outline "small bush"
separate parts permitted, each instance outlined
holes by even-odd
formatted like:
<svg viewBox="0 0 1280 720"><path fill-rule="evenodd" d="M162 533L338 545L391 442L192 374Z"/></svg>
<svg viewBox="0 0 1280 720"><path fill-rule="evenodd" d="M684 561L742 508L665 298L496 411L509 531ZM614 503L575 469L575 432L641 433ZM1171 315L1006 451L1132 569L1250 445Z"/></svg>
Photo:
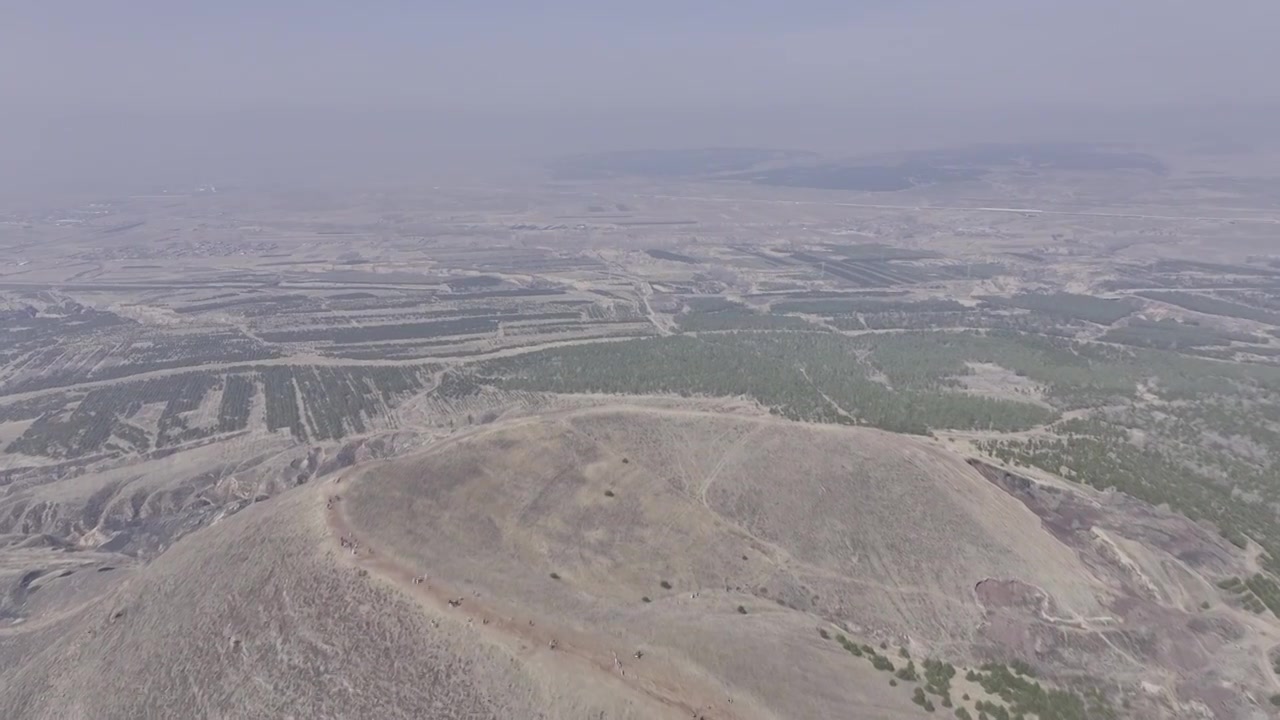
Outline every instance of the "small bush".
<svg viewBox="0 0 1280 720"><path fill-rule="evenodd" d="M818 633L822 639L826 640L831 638L829 634L824 628L819 628Z"/></svg>
<svg viewBox="0 0 1280 720"><path fill-rule="evenodd" d="M652 602L650 597L646 596L642 597L642 602L646 603L650 603Z"/></svg>
<svg viewBox="0 0 1280 720"><path fill-rule="evenodd" d="M737 612L744 615L748 613L745 607L741 605L740 604L737 608Z"/></svg>
<svg viewBox="0 0 1280 720"><path fill-rule="evenodd" d="M1275 694L1270 697L1270 701L1272 705L1280 707L1280 694Z"/></svg>
<svg viewBox="0 0 1280 720"><path fill-rule="evenodd" d="M871 657L871 661L874 668L881 671L893 672L895 668L891 661L886 657L882 655L875 655Z"/></svg>
<svg viewBox="0 0 1280 720"><path fill-rule="evenodd" d="M611 490L605 490L604 493L605 496L610 498L615 497L615 495L614 491L610 489Z"/></svg>
<svg viewBox="0 0 1280 720"><path fill-rule="evenodd" d="M890 678L889 683L890 686L895 687L899 684L898 683L896 679L892 678Z"/></svg>
<svg viewBox="0 0 1280 720"><path fill-rule="evenodd" d="M554 580L560 580L561 578L559 574L555 572L551 572L550 574L550 578Z"/></svg>

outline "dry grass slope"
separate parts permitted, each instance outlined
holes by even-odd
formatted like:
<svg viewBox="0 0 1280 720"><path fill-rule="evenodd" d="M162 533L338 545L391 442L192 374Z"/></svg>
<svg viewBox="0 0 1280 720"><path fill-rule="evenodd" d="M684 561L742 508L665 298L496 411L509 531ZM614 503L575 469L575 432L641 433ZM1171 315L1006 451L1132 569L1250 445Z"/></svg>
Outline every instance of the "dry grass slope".
<svg viewBox="0 0 1280 720"><path fill-rule="evenodd" d="M929 649L971 640L984 615L973 588L986 577L1026 577L1084 613L1093 608L1093 580L1077 558L1040 528L1037 518L957 458L926 444L874 431L674 411L601 409L531 418L489 429L416 456L367 469L348 491L345 511L355 534L382 553L467 597L477 593L501 615L518 615L623 656L640 647L658 664L681 667L769 717L824 717L879 706L892 717L898 694L881 692L882 678L843 668L815 639L814 626L827 618L883 638L910 639Z"/></svg>

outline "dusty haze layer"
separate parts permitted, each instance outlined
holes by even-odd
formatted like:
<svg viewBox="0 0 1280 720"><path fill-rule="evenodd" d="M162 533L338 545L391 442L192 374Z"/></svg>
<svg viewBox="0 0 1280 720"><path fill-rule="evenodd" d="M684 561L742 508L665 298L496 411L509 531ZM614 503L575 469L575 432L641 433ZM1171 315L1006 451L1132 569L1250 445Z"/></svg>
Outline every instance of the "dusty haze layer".
<svg viewBox="0 0 1280 720"><path fill-rule="evenodd" d="M84 0L56 5L20 3L0 29L0 63L15 69L0 80L5 106L0 112L0 189L12 195L82 187L109 192L167 183L366 183L431 180L481 165L512 166L558 153L619 148L726 146L796 147L851 152L968 142L1051 140L1149 142L1159 140L1273 141L1280 90L1267 74L1280 60L1267 30L1280 23L1279 10L1266 0L1235 0L1221 7L1183 0L1128 3L988 0L957 5L936 0L772 3L750 2L713 10L670 1L635 5L558 0L532 9L508 0L453 7L359 8L335 2L216 3L194 7L144 2L110 10Z"/></svg>

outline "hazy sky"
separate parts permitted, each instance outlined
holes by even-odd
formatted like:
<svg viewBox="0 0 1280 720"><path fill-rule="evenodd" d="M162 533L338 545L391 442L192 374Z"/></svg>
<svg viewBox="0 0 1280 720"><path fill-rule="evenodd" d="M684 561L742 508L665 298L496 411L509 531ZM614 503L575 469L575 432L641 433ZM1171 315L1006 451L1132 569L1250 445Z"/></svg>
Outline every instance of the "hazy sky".
<svg viewBox="0 0 1280 720"><path fill-rule="evenodd" d="M1134 103L1183 99L1280 99L1279 3L1269 0L1065 0L658 0L460 0L453 2L290 0L57 0L6 0L0 14L0 92L7 100L53 107L225 108L229 105L352 104L518 109L696 104L845 103L906 98L1008 102L1021 99Z"/></svg>
<svg viewBox="0 0 1280 720"><path fill-rule="evenodd" d="M461 0L454 2L290 0L3 0L0 5L0 152L57 169L88 153L113 166L124 148L153 164L199 155L186 142L233 154L255 146L285 164L347 138L338 155L380 151L391 156L415 142L434 147L608 146L767 143L779 145L858 145L853 136L900 131L915 144L930 134L964 136L960 128L1012 132L1050 107L1103 116L1160 106L1238 107L1280 103L1279 1L1273 0L695 0Z"/></svg>

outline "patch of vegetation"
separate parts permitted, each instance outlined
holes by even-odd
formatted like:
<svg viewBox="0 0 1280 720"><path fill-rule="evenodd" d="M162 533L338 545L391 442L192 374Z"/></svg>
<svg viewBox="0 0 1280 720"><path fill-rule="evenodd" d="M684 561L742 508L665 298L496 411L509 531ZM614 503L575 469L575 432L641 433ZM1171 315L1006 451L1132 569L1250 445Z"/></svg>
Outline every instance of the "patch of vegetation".
<svg viewBox="0 0 1280 720"><path fill-rule="evenodd" d="M1002 664L990 663L982 666L980 672L974 673L975 681L989 694L1000 698L1007 704L1007 708L996 703L979 701L974 708L1000 718L1034 715L1040 720L1088 720L1092 718L1104 718L1109 720L1117 716L1101 693L1093 692L1082 694L1066 690L1047 689L1030 677L1019 673Z"/></svg>
<svg viewBox="0 0 1280 720"><path fill-rule="evenodd" d="M857 657L862 657L864 654L862 647L857 644L852 642L842 634L837 634L836 638L838 643L847 651Z"/></svg>
<svg viewBox="0 0 1280 720"><path fill-rule="evenodd" d="M456 292L466 292L471 290L494 287L504 284L502 278L494 276L484 275L475 275L455 278L451 278L446 282L450 289Z"/></svg>
<svg viewBox="0 0 1280 720"><path fill-rule="evenodd" d="M827 244L823 247L829 252L848 260L865 261L913 260L933 259L939 257L936 252L899 247L877 243L858 243L856 244Z"/></svg>
<svg viewBox="0 0 1280 720"><path fill-rule="evenodd" d="M0 329L0 348L15 347L29 352L23 364L27 369L39 371L20 373L0 385L0 396L62 387L79 383L121 379L150 372L210 364L229 364L277 357L280 353L237 331L179 334L160 334L110 322L105 325L114 332L88 331L81 337L76 321L53 323L54 333L43 334L46 327L29 342L6 345L6 337L23 333Z"/></svg>
<svg viewBox="0 0 1280 720"><path fill-rule="evenodd" d="M1062 292L1055 293L1024 293L1007 298L990 296L982 298L991 305L1013 307L1025 309L1065 318L1082 320L1102 325L1110 325L1134 312L1137 308L1136 304L1128 300L1115 300Z"/></svg>
<svg viewBox="0 0 1280 720"><path fill-rule="evenodd" d="M479 372L491 382L514 389L560 392L649 393L721 396L750 395L782 416L798 420L869 425L900 432L927 434L930 428L1023 429L1051 421L1056 413L1036 405L948 391L941 379L916 387L896 385L892 389L870 377L880 362L864 363L857 356L864 347L882 347L867 340L824 333L730 333L695 338L671 337L552 349L486 363Z"/></svg>
<svg viewBox="0 0 1280 720"><path fill-rule="evenodd" d="M883 655L875 654L869 657L873 667L878 670L891 673L895 671L895 666L889 658Z"/></svg>
<svg viewBox="0 0 1280 720"><path fill-rule="evenodd" d="M925 689L929 692L949 700L952 680L956 673L956 669L950 664L942 661L931 659L927 659L922 662L926 682Z"/></svg>
<svg viewBox="0 0 1280 720"><path fill-rule="evenodd" d="M947 299L917 300L883 300L853 297L804 300L792 300L773 303L770 310L777 313L798 313L827 316L857 313L911 313L964 312L972 309L956 301Z"/></svg>
<svg viewBox="0 0 1280 720"><path fill-rule="evenodd" d="M1134 346L1170 350L1181 350L1209 346L1227 346L1234 342L1244 342L1248 343L1265 342L1264 338L1201 326L1195 323L1180 321L1170 318L1155 321L1136 319L1129 322L1126 326L1113 328L1102 336L1103 341Z"/></svg>
<svg viewBox="0 0 1280 720"><path fill-rule="evenodd" d="M62 410L71 400L65 393L52 393L0 406L0 422L13 422L33 419Z"/></svg>
<svg viewBox="0 0 1280 720"><path fill-rule="evenodd" d="M1280 313L1223 300L1200 294L1176 291L1148 291L1137 293L1140 297L1170 304L1198 313L1251 320L1267 324L1280 326Z"/></svg>
<svg viewBox="0 0 1280 720"><path fill-rule="evenodd" d="M459 400L479 395L482 386L468 373L458 370L449 370L442 374L439 382L433 392L438 397L449 400Z"/></svg>
<svg viewBox="0 0 1280 720"><path fill-rule="evenodd" d="M500 322L507 321L561 320L580 319L580 312L549 312L528 314L510 313L488 316L479 316L437 321L379 325L318 327L297 330L265 331L258 334L264 341L280 343L316 343L353 344L373 342L446 337L490 333L496 331Z"/></svg>
<svg viewBox="0 0 1280 720"><path fill-rule="evenodd" d="M800 318L769 314L757 312L740 304L718 298L692 299L686 301L689 306L689 310L676 316L677 325L684 332L699 332L734 330L789 330L814 329L811 324Z"/></svg>
<svg viewBox="0 0 1280 720"><path fill-rule="evenodd" d="M669 590L672 589L672 585L668 580L662 580L660 583L661 588Z"/></svg>
<svg viewBox="0 0 1280 720"><path fill-rule="evenodd" d="M251 379L238 375L227 376L225 381L220 402L218 421L218 431L223 433L247 429L252 401L257 389L255 384Z"/></svg>
<svg viewBox="0 0 1280 720"><path fill-rule="evenodd" d="M49 411L37 418L20 437L9 444L5 451L63 459L83 458L104 452L110 439L116 435L137 450L147 450L153 443L141 429L126 422L140 411L144 405L165 403L159 419L154 447L164 447L184 443L214 434L216 427L191 428L184 414L196 409L205 395L219 383L216 376L204 373L187 373L110 386L89 391L71 411Z"/></svg>
<svg viewBox="0 0 1280 720"><path fill-rule="evenodd" d="M646 249L645 253L655 259L688 264L697 264L702 261L689 256L674 252L661 249Z"/></svg>
<svg viewBox="0 0 1280 720"><path fill-rule="evenodd" d="M234 308L265 308L276 311L289 307L304 307L314 309L316 305L313 299L305 295L297 294L279 294L275 295L256 295L217 302L210 302L186 305L174 308L174 312L181 314L193 314L226 310Z"/></svg>
<svg viewBox="0 0 1280 720"><path fill-rule="evenodd" d="M1245 580L1245 585L1261 603L1274 614L1280 617L1280 587L1275 580L1261 573L1257 573Z"/></svg>
<svg viewBox="0 0 1280 720"><path fill-rule="evenodd" d="M1130 442L1126 429L1101 420L1091 420L1057 427L1057 436L1025 440L980 441L979 449L1005 462L1038 467L1102 490L1113 488L1155 505L1166 504L1193 520L1209 520L1222 529L1226 537L1247 535L1269 551L1264 561L1273 572L1280 571L1273 558L1280 557L1280 539L1269 504L1250 501L1237 490L1244 489L1267 498L1280 498L1280 488L1275 488L1266 469L1255 470L1230 457L1220 458L1233 472L1230 482L1225 482L1192 467L1155 443L1149 442L1141 446ZM1197 460L1212 462L1213 453L1196 453Z"/></svg>

